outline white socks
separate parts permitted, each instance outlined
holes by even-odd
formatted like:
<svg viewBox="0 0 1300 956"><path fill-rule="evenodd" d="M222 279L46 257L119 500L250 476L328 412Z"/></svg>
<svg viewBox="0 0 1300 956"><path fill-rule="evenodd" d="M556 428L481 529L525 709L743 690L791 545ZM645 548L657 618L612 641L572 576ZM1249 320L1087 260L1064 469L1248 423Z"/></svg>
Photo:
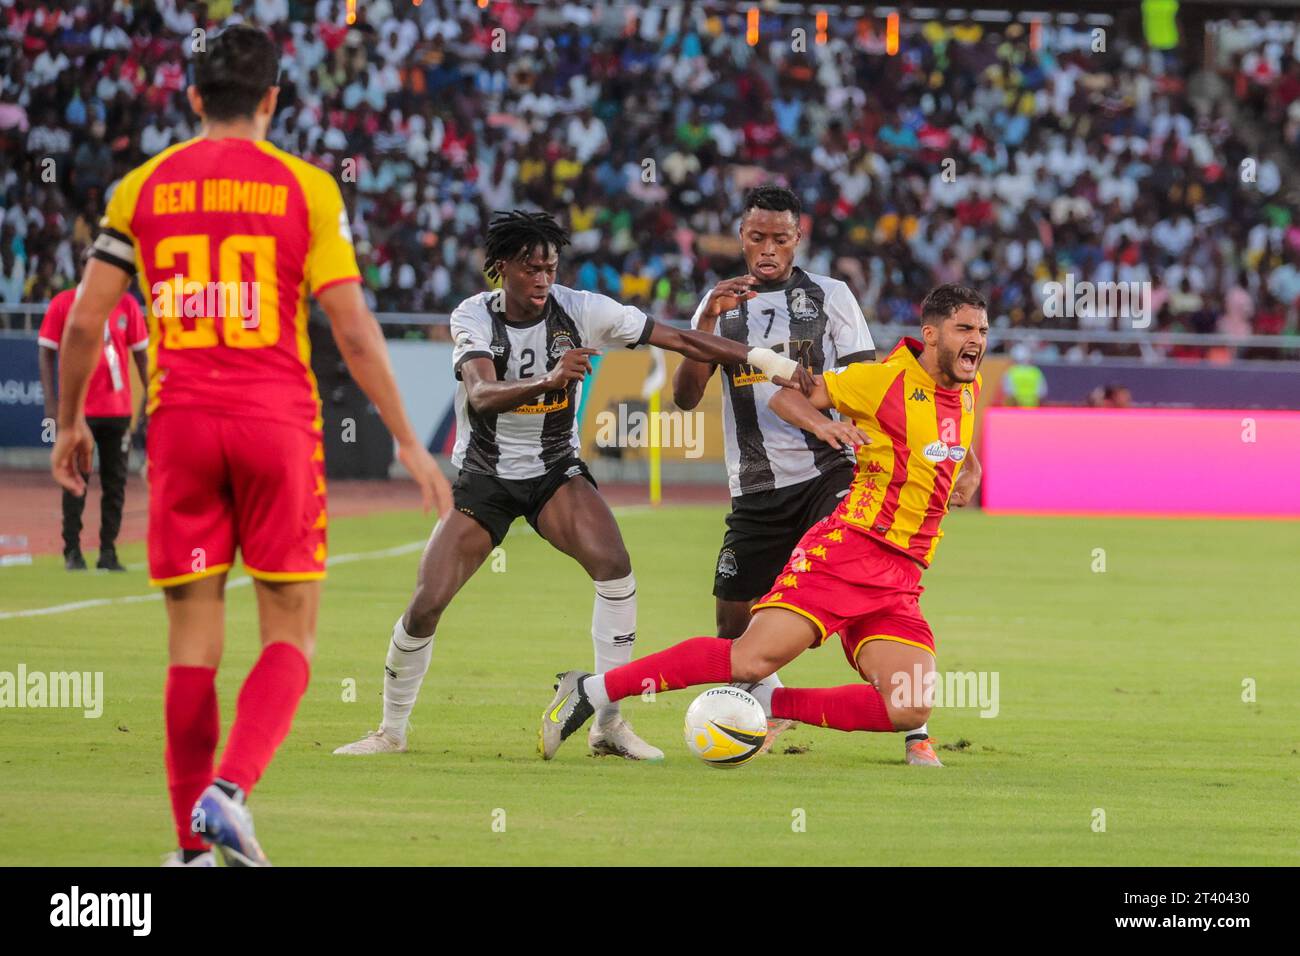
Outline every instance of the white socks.
<svg viewBox="0 0 1300 956"><path fill-rule="evenodd" d="M599 674L632 661L636 627L636 587L634 575L630 573L624 578L594 582L596 593L592 621L592 635L595 652L595 672ZM619 704L605 699L597 707L595 719L597 724L604 724L619 718Z"/></svg>
<svg viewBox="0 0 1300 956"><path fill-rule="evenodd" d="M414 637L406 632L401 616L394 626L386 661L383 698L383 719L381 727L387 734L399 740L405 740L408 719L417 698L422 681L429 667L433 650L434 636Z"/></svg>
<svg viewBox="0 0 1300 956"><path fill-rule="evenodd" d="M599 710L611 706L603 674L594 674L582 680L581 686L584 693L593 707ZM617 704L614 704L615 712L617 714Z"/></svg>
<svg viewBox="0 0 1300 956"><path fill-rule="evenodd" d="M923 740L929 738L928 727L928 723L917 728L905 732L905 743L909 743L915 740Z"/></svg>

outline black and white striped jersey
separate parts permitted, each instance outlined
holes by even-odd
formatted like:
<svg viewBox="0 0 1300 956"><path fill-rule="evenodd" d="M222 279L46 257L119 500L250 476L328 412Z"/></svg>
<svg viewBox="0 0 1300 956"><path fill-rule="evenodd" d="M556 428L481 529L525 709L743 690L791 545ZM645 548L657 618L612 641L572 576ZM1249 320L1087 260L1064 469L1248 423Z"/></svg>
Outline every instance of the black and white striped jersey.
<svg viewBox="0 0 1300 956"><path fill-rule="evenodd" d="M605 296L554 285L539 318L527 323L512 323L505 320L504 295L500 290L482 293L465 300L452 312L453 368L458 384L456 395L457 436L452 459L457 468L507 479L525 479L539 476L580 450L576 412L580 403L582 383L571 383L567 390L556 390L505 413L482 414L470 407L460 373L462 363L473 358L491 358L499 381L517 381L546 375L569 348L637 347L648 341L654 321L635 307L625 306Z"/></svg>
<svg viewBox="0 0 1300 956"><path fill-rule="evenodd" d="M720 316L715 332L723 337L754 347L764 346L795 358L813 373L874 357L874 345L863 312L847 284L834 278L808 273L796 266L787 282L752 287L759 294ZM786 487L813 479L844 460L852 460L851 454L837 450L777 416L767 405L776 389L758 369L746 365L722 368L723 383L725 454L732 497ZM697 328L704 305L703 301L691 322Z"/></svg>

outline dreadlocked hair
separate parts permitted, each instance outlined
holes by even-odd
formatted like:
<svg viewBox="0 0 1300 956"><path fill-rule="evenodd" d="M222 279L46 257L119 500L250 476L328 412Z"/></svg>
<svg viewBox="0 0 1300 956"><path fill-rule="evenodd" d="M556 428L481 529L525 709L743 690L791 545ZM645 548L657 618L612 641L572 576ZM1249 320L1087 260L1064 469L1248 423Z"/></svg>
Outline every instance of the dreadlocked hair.
<svg viewBox="0 0 1300 956"><path fill-rule="evenodd" d="M540 246L546 248L554 248L557 252L570 243L567 231L548 213L514 210L495 213L489 225L486 238L484 274L493 281L501 279L498 263L502 261L525 258Z"/></svg>

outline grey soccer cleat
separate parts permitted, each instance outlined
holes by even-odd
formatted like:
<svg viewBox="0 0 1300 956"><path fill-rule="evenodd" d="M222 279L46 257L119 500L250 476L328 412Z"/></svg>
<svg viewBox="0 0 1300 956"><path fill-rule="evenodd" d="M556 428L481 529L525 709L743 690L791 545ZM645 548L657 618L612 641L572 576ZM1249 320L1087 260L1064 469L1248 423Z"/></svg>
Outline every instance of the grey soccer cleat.
<svg viewBox="0 0 1300 956"><path fill-rule="evenodd" d="M543 714L538 737L538 750L545 760L551 760L562 743L585 724L594 714L594 709L582 689L581 680L591 675L587 672L574 670L557 674L558 682L555 695Z"/></svg>

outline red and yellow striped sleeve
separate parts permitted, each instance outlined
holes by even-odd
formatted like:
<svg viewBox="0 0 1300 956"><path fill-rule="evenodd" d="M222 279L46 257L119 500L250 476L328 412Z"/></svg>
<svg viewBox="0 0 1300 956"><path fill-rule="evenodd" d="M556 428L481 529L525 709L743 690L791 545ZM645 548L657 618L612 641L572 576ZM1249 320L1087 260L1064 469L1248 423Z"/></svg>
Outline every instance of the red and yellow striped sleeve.
<svg viewBox="0 0 1300 956"><path fill-rule="evenodd" d="M841 413L857 420L874 419L891 383L902 373L899 368L887 364L855 363L839 370L827 371L823 374L823 380L833 407Z"/></svg>

